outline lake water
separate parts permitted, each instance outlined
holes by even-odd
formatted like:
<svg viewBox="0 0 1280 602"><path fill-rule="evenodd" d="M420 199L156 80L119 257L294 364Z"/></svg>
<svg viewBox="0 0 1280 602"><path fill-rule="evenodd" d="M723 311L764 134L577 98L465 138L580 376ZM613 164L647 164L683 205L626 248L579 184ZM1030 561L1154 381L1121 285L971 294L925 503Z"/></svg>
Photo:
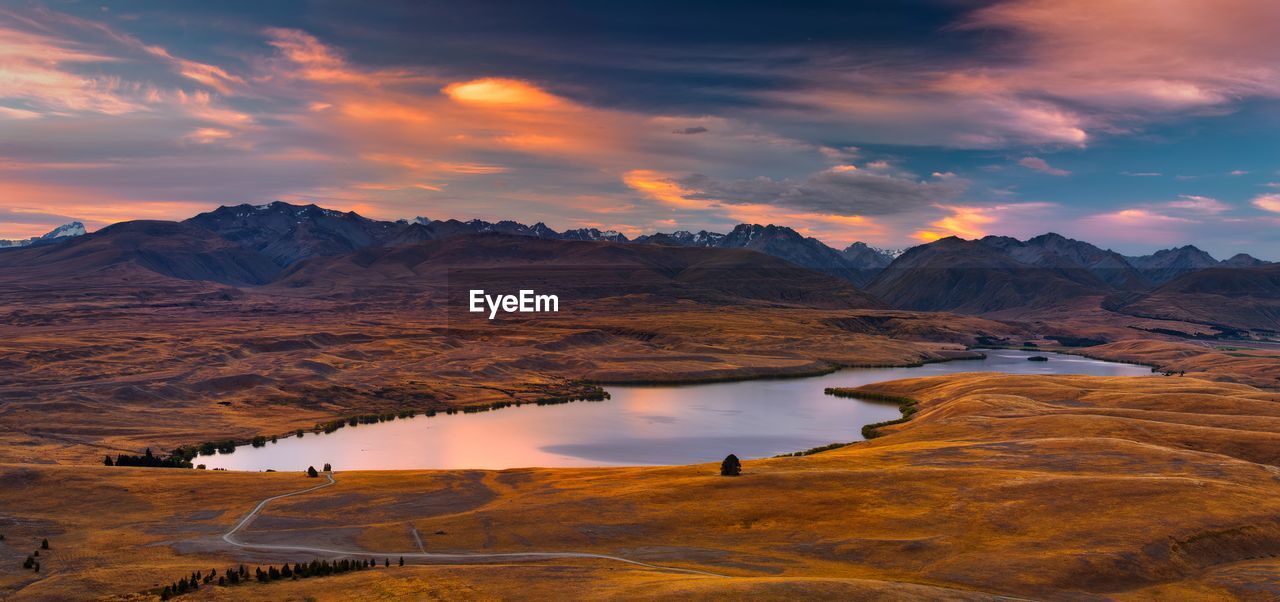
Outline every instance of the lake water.
<svg viewBox="0 0 1280 602"><path fill-rule="evenodd" d="M857 386L882 381L961 372L981 371L1026 374L1150 375L1150 368L1043 352L987 350L985 360L963 360L906 368L846 369L822 376L674 386L607 386L611 400L543 406L526 405L479 413L427 416L342 428L328 435L308 432L303 438L288 437L260 448L241 446L233 453L198 457L194 463L231 470L301 470L331 462L335 470L504 468L684 464L718 461L731 452L743 458L767 457L839 442L858 441L862 425L899 418L897 405L824 395L824 388ZM1032 354L1050 357L1048 362L1027 361Z"/></svg>

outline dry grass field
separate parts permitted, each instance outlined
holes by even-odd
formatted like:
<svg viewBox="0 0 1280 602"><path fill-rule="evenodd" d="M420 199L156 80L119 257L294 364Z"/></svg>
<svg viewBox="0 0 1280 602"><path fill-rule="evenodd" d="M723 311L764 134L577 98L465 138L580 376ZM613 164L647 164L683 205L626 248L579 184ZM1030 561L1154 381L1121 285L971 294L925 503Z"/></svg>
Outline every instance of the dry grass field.
<svg viewBox="0 0 1280 602"><path fill-rule="evenodd" d="M415 529L428 552L593 552L727 576L684 575L598 560L563 560L459 566L411 566L306 580L203 589L194 599L503 599L544 595L562 597L953 598L1005 595L1040 599L1119 598L1139 599L1204 598L1275 599L1280 586L1280 394L1245 386L1186 377L1013 376L976 373L879 383L868 392L917 399L919 411L909 423L883 429L880 438L821 454L747 462L743 477L719 478L713 465L602 469L527 469L500 471L339 472L333 487L272 502L240 536L247 543L316 546L386 552L415 552ZM317 484L301 475L67 466L4 465L0 528L5 534L0 587L19 599L76 599L86 592L129 595L199 570L252 561L308 560L304 553L238 551L219 539L260 499ZM12 570L40 537L53 543L39 575Z"/></svg>
<svg viewBox="0 0 1280 602"><path fill-rule="evenodd" d="M138 304L132 298L115 302L99 293L91 306L70 302L0 307L0 362L0 460L31 463L100 461L104 454L139 453L146 447L166 451L189 443L289 433L325 421L363 413L431 409L580 395L584 389L577 381L693 381L823 372L845 365L904 365L965 355L963 348L981 336L1020 336L1021 327L979 318L878 310L831 310L754 307L731 308L682 303L649 305L637 299L602 300L587 308L535 320L443 319L439 311L371 307L253 295L245 299L176 305Z"/></svg>

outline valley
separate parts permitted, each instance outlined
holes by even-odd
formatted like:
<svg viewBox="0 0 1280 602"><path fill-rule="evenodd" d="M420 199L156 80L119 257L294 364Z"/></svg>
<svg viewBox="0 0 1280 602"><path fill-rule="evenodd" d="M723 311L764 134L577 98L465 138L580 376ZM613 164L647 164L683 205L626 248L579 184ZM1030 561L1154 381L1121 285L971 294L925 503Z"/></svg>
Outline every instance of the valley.
<svg viewBox="0 0 1280 602"><path fill-rule="evenodd" d="M130 222L64 241L0 250L0 474L9 486L0 495L0 551L21 561L19 542L50 537L39 573L0 573L0 591L21 599L69 598L86 586L117 599L154 599L167 581L195 570L336 558L405 555L408 563L316 579L203 588L208 599L385 598L429 589L441 597L504 597L551 589L568 575L570 596L790 598L799 595L913 599L1244 597L1277 575L1277 514L1280 351L1267 347L1266 311L1220 312L1235 301L1182 302L1207 290L1233 300L1231 290L1186 283L1257 278L1272 268L1205 266L1155 285L1143 270L1060 237L977 242L947 239L905 252L869 273L807 267L782 258L783 229L742 229L781 238L760 250L719 246L731 237L692 236L718 245L667 244L482 232L431 235L445 224L372 223L351 214L275 204L230 222ZM338 441L441 420L503 419L511 424L461 432L458 464L342 461ZM305 453L284 465L227 465L232 471L104 466L104 458L249 444L228 460L290 446L300 432ZM723 404L703 403L719 417L684 434L692 446L637 437L644 416L677 417L697 398L671 398L679 410L657 412L657 398L623 394L727 382ZM559 297L559 312L487 315L466 310L469 290L504 290L513 284ZM568 429L584 407L599 416L580 441L539 441L512 418L543 412ZM779 439L757 449L744 443L742 477L720 478L711 462L754 435ZM1085 358L1121 363L1105 376L1065 374ZM300 469L332 461L334 485L318 488ZM868 401L822 395L815 406L800 399L806 382ZM979 371L983 353L1012 358L1006 374ZM643 416L609 436L613 410ZM813 413L843 401L872 414ZM307 226L273 231L274 213ZM601 397L613 389L618 400L525 408ZM726 418L748 410L765 430ZM781 425L806 414L787 445ZM440 454L403 447L381 451L386 455ZM1143 310L1156 302L1179 307L1178 313ZM431 236L405 243L401 234L423 229Z"/></svg>

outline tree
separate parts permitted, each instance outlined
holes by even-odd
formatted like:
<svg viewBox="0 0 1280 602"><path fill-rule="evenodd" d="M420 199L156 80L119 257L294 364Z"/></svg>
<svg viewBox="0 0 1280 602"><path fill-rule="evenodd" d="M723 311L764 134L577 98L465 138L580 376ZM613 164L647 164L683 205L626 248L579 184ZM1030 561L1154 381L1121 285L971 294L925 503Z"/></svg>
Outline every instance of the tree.
<svg viewBox="0 0 1280 602"><path fill-rule="evenodd" d="M332 472L332 469L331 464L326 462L324 465L323 470L325 472Z"/></svg>
<svg viewBox="0 0 1280 602"><path fill-rule="evenodd" d="M404 566L404 559L402 555L400 558L399 556L399 566Z"/></svg>
<svg viewBox="0 0 1280 602"><path fill-rule="evenodd" d="M737 456L733 454L729 454L722 462L720 472L721 476L739 476L741 473L741 463Z"/></svg>
<svg viewBox="0 0 1280 602"><path fill-rule="evenodd" d="M384 568L389 568L390 565L389 558L384 558Z"/></svg>
<svg viewBox="0 0 1280 602"><path fill-rule="evenodd" d="M317 478L319 475L314 466L309 466L307 470L307 476L313 478Z"/></svg>
<svg viewBox="0 0 1280 602"><path fill-rule="evenodd" d="M107 466L113 466L114 464L110 456L105 454L104 459L104 465Z"/></svg>
<svg viewBox="0 0 1280 602"><path fill-rule="evenodd" d="M41 544L41 548L46 550L50 549L49 543L47 538L43 539Z"/></svg>

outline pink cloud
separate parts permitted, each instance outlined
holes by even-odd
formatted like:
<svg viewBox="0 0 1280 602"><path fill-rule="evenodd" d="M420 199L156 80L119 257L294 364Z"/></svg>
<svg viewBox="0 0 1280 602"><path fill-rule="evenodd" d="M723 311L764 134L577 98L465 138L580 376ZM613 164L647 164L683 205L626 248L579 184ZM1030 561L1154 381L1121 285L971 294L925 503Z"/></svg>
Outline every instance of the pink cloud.
<svg viewBox="0 0 1280 602"><path fill-rule="evenodd" d="M1255 197L1251 202L1256 207L1263 210L1276 213L1280 213L1280 194L1264 194Z"/></svg>
<svg viewBox="0 0 1280 602"><path fill-rule="evenodd" d="M1019 165L1032 170L1055 176L1067 176L1072 173L1067 170L1051 167L1044 159L1037 157L1026 157L1018 161Z"/></svg>
<svg viewBox="0 0 1280 602"><path fill-rule="evenodd" d="M1212 215L1216 215L1228 211L1230 206L1214 198L1198 195L1181 195L1179 200L1166 203L1168 208L1179 210L1184 210L1194 213Z"/></svg>

